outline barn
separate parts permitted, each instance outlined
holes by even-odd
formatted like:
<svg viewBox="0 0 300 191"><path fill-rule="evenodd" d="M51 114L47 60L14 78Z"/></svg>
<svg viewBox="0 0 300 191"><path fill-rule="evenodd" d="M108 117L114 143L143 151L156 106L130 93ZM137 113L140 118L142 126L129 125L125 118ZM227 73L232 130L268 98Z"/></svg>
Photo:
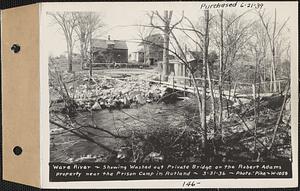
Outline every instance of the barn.
<svg viewBox="0 0 300 191"><path fill-rule="evenodd" d="M111 40L109 35L107 40L103 39L92 39L91 45L91 49L93 53L93 62L96 63L128 63L128 49L126 41L120 40Z"/></svg>

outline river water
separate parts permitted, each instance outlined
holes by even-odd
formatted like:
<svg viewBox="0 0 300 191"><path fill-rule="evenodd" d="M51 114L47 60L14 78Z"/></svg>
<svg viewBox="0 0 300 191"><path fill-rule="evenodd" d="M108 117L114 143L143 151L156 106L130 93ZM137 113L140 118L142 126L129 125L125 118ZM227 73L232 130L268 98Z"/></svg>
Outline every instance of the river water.
<svg viewBox="0 0 300 191"><path fill-rule="evenodd" d="M197 105L194 100L188 98L171 104L157 103L146 104L142 106L132 106L128 109L116 110L111 110L105 109L100 111L86 112L79 113L75 118L76 121L81 124L95 124L99 127L109 131L117 135L128 136L132 135L132 133L137 132L140 134L147 134L162 128L182 130L187 128L192 130L197 129L199 120L198 115ZM103 161L107 160L108 153L102 148L90 142L73 135L72 133L66 133L57 135L56 133L61 131L55 126L51 125L51 132L53 133L51 136L50 161L53 162L93 161ZM106 133L98 130L89 128L90 129L85 129L94 140L115 150L119 150L124 143L124 139L117 139Z"/></svg>

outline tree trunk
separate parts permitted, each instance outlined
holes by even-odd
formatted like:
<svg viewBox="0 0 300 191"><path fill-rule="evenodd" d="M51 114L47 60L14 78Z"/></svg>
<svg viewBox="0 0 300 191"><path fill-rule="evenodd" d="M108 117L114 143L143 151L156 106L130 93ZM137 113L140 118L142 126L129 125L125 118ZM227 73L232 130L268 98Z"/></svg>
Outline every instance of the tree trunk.
<svg viewBox="0 0 300 191"><path fill-rule="evenodd" d="M93 59L93 50L91 40L92 42L91 38L92 40L92 36L90 33L90 59L89 72L90 81L92 78L92 74L93 70L92 69L94 60Z"/></svg>
<svg viewBox="0 0 300 191"><path fill-rule="evenodd" d="M228 93L229 91L228 98L226 101L227 116L229 119L230 115L230 111L229 102L231 98L231 74L229 70L229 77L228 75L229 80L228 78L229 84L229 88Z"/></svg>
<svg viewBox="0 0 300 191"><path fill-rule="evenodd" d="M85 58L84 49L84 42L80 41L80 46L81 60L81 69L84 69L84 62Z"/></svg>
<svg viewBox="0 0 300 191"><path fill-rule="evenodd" d="M256 152L256 148L257 136L257 127L258 117L256 103L256 84L257 72L258 60L256 57L255 62L255 71L254 75L253 90L253 95L254 111L254 120L255 118L254 127L254 152Z"/></svg>
<svg viewBox="0 0 300 191"><path fill-rule="evenodd" d="M273 80L273 84L274 92L278 91L277 90L276 77L276 70L275 72L276 68L275 70L276 61L275 56L276 58L275 52L275 48L273 48L272 53L272 68L271 66L272 70Z"/></svg>
<svg viewBox="0 0 300 191"><path fill-rule="evenodd" d="M89 68L89 72L90 80L92 78L93 70L92 71L93 60L93 56L91 52L91 56Z"/></svg>
<svg viewBox="0 0 300 191"><path fill-rule="evenodd" d="M223 45L224 47L223 42L223 10L221 10L220 17L220 56L219 63L220 61L219 70L219 125L218 123L220 131L221 129L221 135L223 139L224 131L223 133L222 121L223 115L222 117L223 109L223 104L222 93L223 83L222 85L223 77L223 49L224 51Z"/></svg>
<svg viewBox="0 0 300 191"><path fill-rule="evenodd" d="M267 92L266 85L266 64L264 60L263 64L264 62L263 67L263 79L260 81L263 82L263 92L266 93Z"/></svg>
<svg viewBox="0 0 300 191"><path fill-rule="evenodd" d="M273 69L273 65L274 64L270 63L270 72L269 70L270 74L270 87L269 91L272 92L273 91L273 87L272 89L273 85L273 72L272 74Z"/></svg>
<svg viewBox="0 0 300 191"><path fill-rule="evenodd" d="M168 51L169 47L169 34L165 33L164 36L164 43L163 58L162 66L163 74L163 81L168 81L168 71L169 59L169 55Z"/></svg>
<svg viewBox="0 0 300 191"><path fill-rule="evenodd" d="M169 13L168 11L164 11L164 21L165 19L164 26L164 33L163 35L164 39L163 48L164 46L163 53L163 60L162 65L163 69L162 73L163 81L168 81L168 74L169 56L169 49L170 31L170 22L171 18L169 18Z"/></svg>
<svg viewBox="0 0 300 191"><path fill-rule="evenodd" d="M81 69L85 68L84 67L84 62L86 57L84 56L86 56L85 51L86 51L85 48L85 33L81 32L80 41L80 46L81 60Z"/></svg>
<svg viewBox="0 0 300 191"><path fill-rule="evenodd" d="M201 125L203 129L202 146L206 154L207 152L207 134L206 115L206 84L207 72L208 54L209 36L209 30L208 26L209 22L209 11L207 10L204 11L205 19L205 30L204 49L202 69L203 73L203 81L202 85L203 89L202 96L202 108L201 121Z"/></svg>
<svg viewBox="0 0 300 191"><path fill-rule="evenodd" d="M143 47L144 51L143 58L143 64L146 65L147 64L147 60L146 57L147 59L146 52L146 46L144 42L143 45L144 43ZM139 52L138 54L138 63L139 61Z"/></svg>
<svg viewBox="0 0 300 191"><path fill-rule="evenodd" d="M72 46L71 44L68 44L67 53L68 51L68 72L72 72L72 57L73 53Z"/></svg>
<svg viewBox="0 0 300 191"><path fill-rule="evenodd" d="M217 130L216 125L216 117L215 102L214 92L212 78L211 80L210 68L208 62L207 63L207 74L209 86L210 91L211 103L212 110L213 120L213 125L214 135L215 135Z"/></svg>

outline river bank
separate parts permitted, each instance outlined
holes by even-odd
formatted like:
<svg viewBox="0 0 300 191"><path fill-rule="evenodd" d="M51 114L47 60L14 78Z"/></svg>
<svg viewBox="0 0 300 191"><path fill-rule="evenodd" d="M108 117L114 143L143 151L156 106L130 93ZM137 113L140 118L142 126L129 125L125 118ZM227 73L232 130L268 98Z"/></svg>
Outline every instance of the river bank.
<svg viewBox="0 0 300 191"><path fill-rule="evenodd" d="M69 113L65 113L65 103L53 99L50 108L50 119L58 121L69 129L79 130L77 135L73 132L52 124L50 127L51 131L51 161L56 162L134 162L164 161L199 162L204 160L215 161L263 161L270 158L279 159L286 159L291 156L290 137L289 111L283 113L283 121L277 133L276 145L271 155L266 149L272 140L273 132L282 103L283 96L277 95L259 100L260 108L260 118L255 122L252 102L243 103L230 105L229 110L224 106L223 113L223 135L215 136L209 98L207 102L207 132L209 152L205 157L202 145L202 132L199 121L200 121L196 98L191 95L181 100L180 92L174 92L162 86L133 78L124 80L95 78L91 81L85 75L85 78L67 84L68 93L76 105L76 113L70 117ZM254 136L255 124L256 122L257 140L254 144ZM110 151L102 147L108 147Z"/></svg>

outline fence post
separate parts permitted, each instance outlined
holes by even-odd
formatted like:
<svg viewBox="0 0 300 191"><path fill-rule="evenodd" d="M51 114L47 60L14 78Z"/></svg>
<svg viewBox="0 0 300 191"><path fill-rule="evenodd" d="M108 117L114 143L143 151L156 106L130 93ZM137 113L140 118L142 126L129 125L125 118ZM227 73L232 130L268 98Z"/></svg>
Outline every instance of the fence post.
<svg viewBox="0 0 300 191"><path fill-rule="evenodd" d="M280 93L281 91L281 81L278 81L279 91Z"/></svg>
<svg viewBox="0 0 300 191"><path fill-rule="evenodd" d="M190 86L189 84L190 88L192 86L191 82L192 84L191 78L191 74L189 77Z"/></svg>

